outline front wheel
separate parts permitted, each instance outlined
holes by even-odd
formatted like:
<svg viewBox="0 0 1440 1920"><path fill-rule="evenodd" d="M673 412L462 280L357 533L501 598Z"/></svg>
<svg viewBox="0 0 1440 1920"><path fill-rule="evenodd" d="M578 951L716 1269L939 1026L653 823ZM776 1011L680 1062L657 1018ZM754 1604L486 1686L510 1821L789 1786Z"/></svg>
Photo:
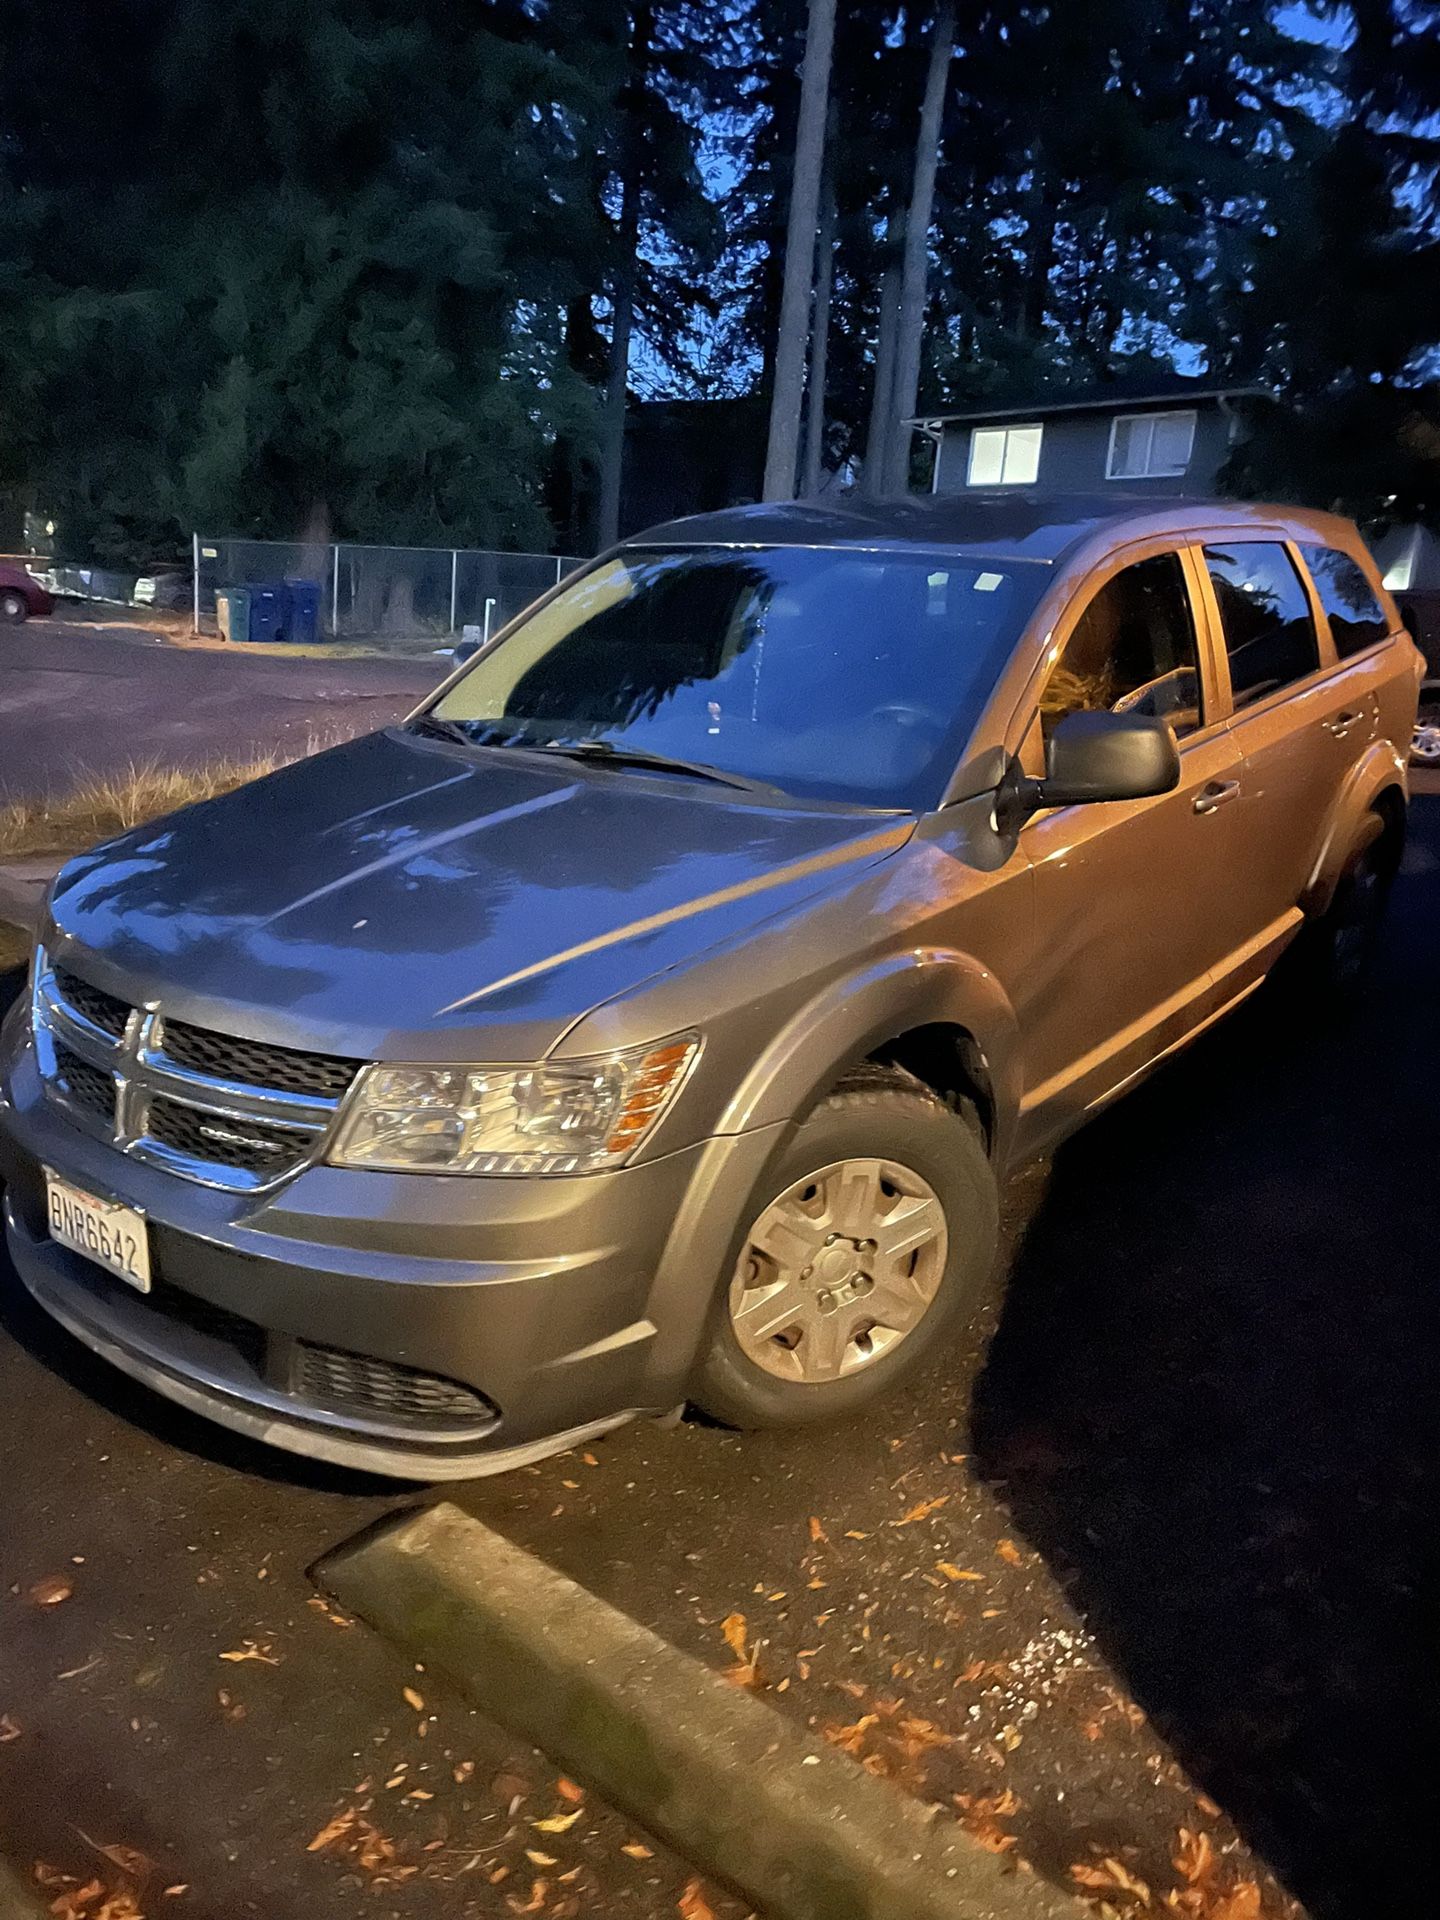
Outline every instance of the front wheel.
<svg viewBox="0 0 1440 1920"><path fill-rule="evenodd" d="M28 603L24 595L16 589L5 589L0 595L0 618L11 624L18 624L27 619L29 612Z"/></svg>
<svg viewBox="0 0 1440 1920"><path fill-rule="evenodd" d="M998 1192L978 1130L914 1077L895 1069L870 1069L836 1089L808 1118L749 1211L732 1271L713 1310L708 1344L691 1397L707 1414L740 1427L788 1427L844 1417L879 1398L967 1322L978 1323L989 1303L997 1240Z"/></svg>

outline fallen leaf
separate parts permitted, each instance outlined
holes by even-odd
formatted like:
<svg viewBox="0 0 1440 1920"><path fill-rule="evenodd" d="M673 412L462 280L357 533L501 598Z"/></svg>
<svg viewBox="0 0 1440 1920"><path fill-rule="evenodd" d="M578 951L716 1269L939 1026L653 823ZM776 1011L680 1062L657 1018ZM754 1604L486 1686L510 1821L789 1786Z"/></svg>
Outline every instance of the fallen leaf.
<svg viewBox="0 0 1440 1920"><path fill-rule="evenodd" d="M683 1920L717 1920L714 1911L702 1893L700 1880L692 1877L677 1900L677 1909Z"/></svg>
<svg viewBox="0 0 1440 1920"><path fill-rule="evenodd" d="M414 1689L407 1686L402 1691L402 1696L408 1705L417 1712L423 1711L425 1707L424 1698Z"/></svg>
<svg viewBox="0 0 1440 1920"><path fill-rule="evenodd" d="M597 1457L589 1451L582 1453L581 1458L586 1465L593 1467L598 1467L600 1463Z"/></svg>
<svg viewBox="0 0 1440 1920"><path fill-rule="evenodd" d="M139 1880L145 1879L155 1871L154 1863L141 1850L118 1843L102 1845L90 1842L101 1855L130 1877Z"/></svg>
<svg viewBox="0 0 1440 1920"><path fill-rule="evenodd" d="M163 1889L163 1897L177 1897L189 1891L189 1883L177 1883Z"/></svg>
<svg viewBox="0 0 1440 1920"><path fill-rule="evenodd" d="M544 1877L533 1880L529 1902L522 1905L517 1903L513 1896L507 1896L506 1903L514 1913L523 1914L537 1913L544 1907L548 1893L548 1882Z"/></svg>
<svg viewBox="0 0 1440 1920"><path fill-rule="evenodd" d="M1197 1832L1181 1827L1178 1834L1178 1843L1173 1865L1182 1878L1192 1885L1199 1884L1207 1878L1213 1869L1217 1857L1209 1834L1204 1829Z"/></svg>
<svg viewBox="0 0 1440 1920"><path fill-rule="evenodd" d="M27 1598L30 1604L40 1607L50 1607L62 1603L72 1596L74 1586L67 1577L57 1574L37 1580L28 1591Z"/></svg>
<svg viewBox="0 0 1440 1920"><path fill-rule="evenodd" d="M744 1662L725 1670L722 1676L729 1684L748 1689L758 1689L761 1683L758 1668L754 1663Z"/></svg>
<svg viewBox="0 0 1440 1920"><path fill-rule="evenodd" d="M527 1849L525 1857L534 1865L547 1868L554 1867L557 1863L556 1858L535 1850Z"/></svg>
<svg viewBox="0 0 1440 1920"><path fill-rule="evenodd" d="M984 1580L985 1576L975 1571L960 1568L948 1561L940 1561L936 1563L936 1570L951 1582L979 1582Z"/></svg>
<svg viewBox="0 0 1440 1920"><path fill-rule="evenodd" d="M1260 1889L1255 1881L1246 1881L1236 1885L1229 1893L1223 1896L1211 1907L1208 1920L1261 1920L1262 1912Z"/></svg>
<svg viewBox="0 0 1440 1920"><path fill-rule="evenodd" d="M1009 1564L1017 1567L1023 1565L1023 1555L1012 1538L1002 1538L996 1548L996 1554L1003 1560Z"/></svg>
<svg viewBox="0 0 1440 1920"><path fill-rule="evenodd" d="M888 1523L893 1527L902 1527L925 1519L948 1503L950 1495L941 1495L927 1501L919 1502L899 1518Z"/></svg>
<svg viewBox="0 0 1440 1920"><path fill-rule="evenodd" d="M1070 1875L1079 1884L1095 1891L1109 1893L1121 1891L1134 1895L1144 1905L1149 1905L1151 1895L1148 1885L1131 1874L1121 1862L1112 1857L1106 1857L1099 1866L1077 1864L1070 1867Z"/></svg>
<svg viewBox="0 0 1440 1920"><path fill-rule="evenodd" d="M812 1542L817 1544L828 1543L828 1537L819 1519L814 1516L810 1516L808 1524L809 1536Z"/></svg>
<svg viewBox="0 0 1440 1920"><path fill-rule="evenodd" d="M532 1825L536 1831L547 1833L565 1833L581 1818L583 1809L577 1807L573 1812L533 1822Z"/></svg>
<svg viewBox="0 0 1440 1920"><path fill-rule="evenodd" d="M434 1796L433 1792L416 1787L403 1796L404 1801L428 1801L433 1800Z"/></svg>
<svg viewBox="0 0 1440 1920"><path fill-rule="evenodd" d="M497 1798L508 1802L523 1798L531 1791L530 1782L525 1778L514 1773L502 1772L493 1777L490 1787Z"/></svg>
<svg viewBox="0 0 1440 1920"><path fill-rule="evenodd" d="M351 1807L343 1810L332 1818L309 1842L306 1850L311 1853L326 1849L353 1830L357 1817L355 1808Z"/></svg>
<svg viewBox="0 0 1440 1920"><path fill-rule="evenodd" d="M747 1623L744 1615L733 1611L722 1621L720 1630L725 1641L737 1660L742 1663L746 1662L748 1656L747 1641Z"/></svg>
<svg viewBox="0 0 1440 1920"><path fill-rule="evenodd" d="M639 1842L630 1842L622 1845L621 1852L634 1859L648 1860L654 1857L651 1849Z"/></svg>
<svg viewBox="0 0 1440 1920"><path fill-rule="evenodd" d="M242 1648L223 1652L218 1656L221 1661L232 1663L239 1663L253 1661L278 1667L280 1660L273 1653L270 1643L258 1644L254 1641L247 1639L242 1644Z"/></svg>
<svg viewBox="0 0 1440 1920"><path fill-rule="evenodd" d="M475 1770L475 1763L471 1760L466 1760L456 1765L453 1771L453 1778L457 1784L462 1784L472 1777Z"/></svg>
<svg viewBox="0 0 1440 1920"><path fill-rule="evenodd" d="M355 1624L355 1620L337 1609L322 1595L317 1593L309 1596L307 1604L324 1615L332 1624L340 1628L352 1628Z"/></svg>
<svg viewBox="0 0 1440 1920"><path fill-rule="evenodd" d="M0 1714L0 1745L12 1742L21 1736L21 1725L8 1713Z"/></svg>
<svg viewBox="0 0 1440 1920"><path fill-rule="evenodd" d="M560 1797L573 1805L577 1805L583 1801L585 1790L575 1782L565 1777L560 1777L555 1784L555 1790Z"/></svg>

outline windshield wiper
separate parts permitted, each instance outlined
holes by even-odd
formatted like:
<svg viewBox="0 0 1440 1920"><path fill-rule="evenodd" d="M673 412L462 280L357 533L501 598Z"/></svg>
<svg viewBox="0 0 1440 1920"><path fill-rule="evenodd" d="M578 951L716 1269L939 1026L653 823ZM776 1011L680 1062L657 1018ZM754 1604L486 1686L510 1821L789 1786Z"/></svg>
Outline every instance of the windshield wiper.
<svg viewBox="0 0 1440 1920"><path fill-rule="evenodd" d="M687 760L641 749L619 746L599 739L567 744L550 743L536 744L524 743L529 751L617 767L629 767L681 774L749 792L772 792L776 790L762 782L720 770L706 763Z"/></svg>
<svg viewBox="0 0 1440 1920"><path fill-rule="evenodd" d="M462 723L439 716L429 711L415 715L409 724L409 729L436 738L471 747L477 744L466 727Z"/></svg>

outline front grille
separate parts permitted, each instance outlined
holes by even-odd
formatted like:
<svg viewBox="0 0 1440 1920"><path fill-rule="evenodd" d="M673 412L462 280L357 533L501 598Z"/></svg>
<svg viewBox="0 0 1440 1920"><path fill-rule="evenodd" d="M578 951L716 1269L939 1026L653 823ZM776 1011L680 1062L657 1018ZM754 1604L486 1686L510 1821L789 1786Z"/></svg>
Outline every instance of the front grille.
<svg viewBox="0 0 1440 1920"><path fill-rule="evenodd" d="M76 1107L113 1126L116 1112L116 1085L111 1074L87 1062L62 1043L55 1042L55 1083Z"/></svg>
<svg viewBox="0 0 1440 1920"><path fill-rule="evenodd" d="M53 974L55 987L61 999L90 1024L117 1039L124 1035L131 1011L127 1002L84 980L66 968L57 966Z"/></svg>
<svg viewBox="0 0 1440 1920"><path fill-rule="evenodd" d="M494 1417L494 1409L485 1397L455 1381L382 1360L301 1341L297 1343L297 1390L303 1399L344 1412L415 1423L420 1428L450 1423L472 1428Z"/></svg>
<svg viewBox="0 0 1440 1920"><path fill-rule="evenodd" d="M233 1083L328 1100L337 1100L347 1091L360 1065L358 1061L255 1041L167 1019L163 1023L161 1046L165 1057L188 1070Z"/></svg>
<svg viewBox="0 0 1440 1920"><path fill-rule="evenodd" d="M150 1099L146 1137L187 1158L268 1178L277 1177L300 1159L314 1140L313 1132L246 1117L219 1114L159 1095Z"/></svg>
<svg viewBox="0 0 1440 1920"><path fill-rule="evenodd" d="M49 965L43 949L38 956L34 1014L42 1069L55 1094L108 1129L121 1149L186 1177L249 1192L296 1172L320 1144L331 1116L362 1066L358 1060L255 1041L163 1016L152 1007L132 1008L128 1001L95 986L68 965Z"/></svg>

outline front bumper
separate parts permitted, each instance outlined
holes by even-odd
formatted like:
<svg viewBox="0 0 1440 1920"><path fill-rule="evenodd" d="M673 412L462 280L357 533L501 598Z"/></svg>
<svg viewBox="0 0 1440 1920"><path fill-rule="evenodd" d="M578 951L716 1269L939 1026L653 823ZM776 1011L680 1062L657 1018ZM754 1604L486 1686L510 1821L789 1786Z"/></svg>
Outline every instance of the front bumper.
<svg viewBox="0 0 1440 1920"><path fill-rule="evenodd" d="M317 1459L408 1478L463 1478L520 1464L681 1400L737 1219L778 1141L778 1128L716 1140L614 1173L532 1180L363 1173L316 1165L261 1197L211 1189L142 1163L81 1130L46 1096L22 1022L14 1021L0 1081L0 1171L10 1252L23 1282L41 1305L95 1352L162 1394L231 1428ZM47 1166L83 1188L140 1209L150 1224L155 1291L144 1297L48 1238L43 1170Z"/></svg>

